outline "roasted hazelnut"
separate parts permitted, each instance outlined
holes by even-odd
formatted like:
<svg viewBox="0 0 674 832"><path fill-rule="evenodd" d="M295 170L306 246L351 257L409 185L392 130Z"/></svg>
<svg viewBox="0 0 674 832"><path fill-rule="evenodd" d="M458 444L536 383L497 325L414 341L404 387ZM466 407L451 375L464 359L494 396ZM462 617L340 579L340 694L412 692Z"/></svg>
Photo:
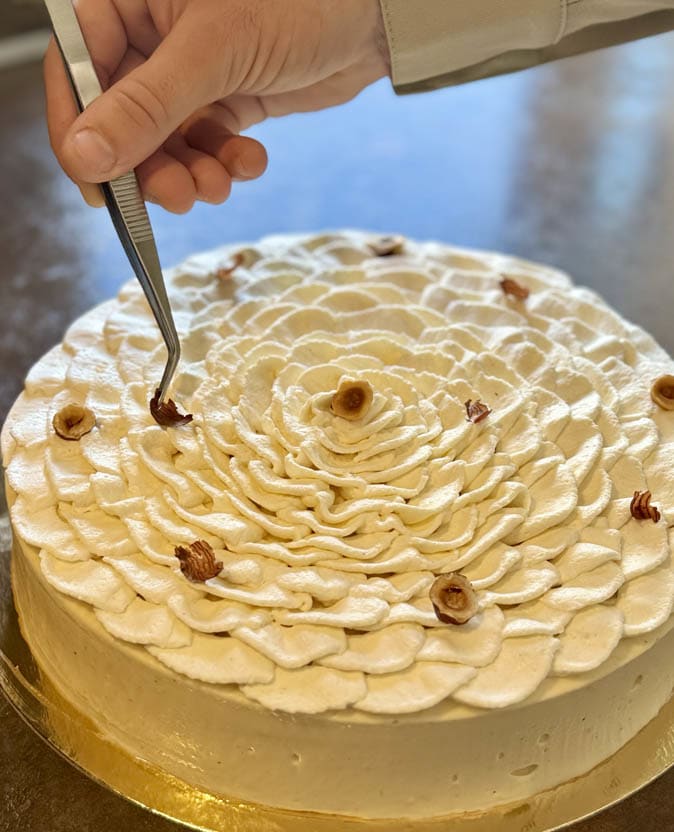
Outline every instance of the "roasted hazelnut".
<svg viewBox="0 0 674 832"><path fill-rule="evenodd" d="M360 419L369 411L373 398L373 389L367 381L357 381L345 378L340 384L331 401L331 409L334 414L348 420L353 421Z"/></svg>
<svg viewBox="0 0 674 832"><path fill-rule="evenodd" d="M193 420L192 414L180 414L175 403L172 399L167 399L160 403L159 398L160 392L158 388L150 402L150 412L156 422L163 427L176 427L188 424Z"/></svg>
<svg viewBox="0 0 674 832"><path fill-rule="evenodd" d="M383 257L402 254L404 250L404 245L405 241L403 237L397 235L395 236L383 236L370 242L369 247L376 256Z"/></svg>
<svg viewBox="0 0 674 832"><path fill-rule="evenodd" d="M79 440L83 436L90 432L95 425L95 415L89 408L76 404L68 404L55 414L52 421L55 432L63 439L73 441Z"/></svg>
<svg viewBox="0 0 674 832"><path fill-rule="evenodd" d="M656 379L651 388L651 398L658 406L665 410L674 410L674 375L663 375Z"/></svg>
<svg viewBox="0 0 674 832"><path fill-rule="evenodd" d="M180 570L190 582L202 582L215 577L222 571L223 565L222 561L216 561L214 551L208 542L204 540L198 540L187 546L176 546L174 552L180 563Z"/></svg>
<svg viewBox="0 0 674 832"><path fill-rule="evenodd" d="M500 281L501 290L507 295L515 298L519 300L526 300L529 296L530 290L511 278L505 277Z"/></svg>
<svg viewBox="0 0 674 832"><path fill-rule="evenodd" d="M470 582L462 573L448 573L437 576L430 589L430 598L437 618L444 623L459 625L466 623L477 613L479 608L477 595Z"/></svg>
<svg viewBox="0 0 674 832"><path fill-rule="evenodd" d="M661 515L657 507L649 505L652 495L648 490L644 492L635 491L630 504L630 511L632 516L636 519L646 520L651 519L655 523L659 522Z"/></svg>
<svg viewBox="0 0 674 832"><path fill-rule="evenodd" d="M467 415L467 420L476 424L486 418L492 411L486 404L482 403L479 399L474 401L470 399L465 402L466 413Z"/></svg>
<svg viewBox="0 0 674 832"><path fill-rule="evenodd" d="M258 250L252 247L246 247L239 250L230 255L229 261L219 268L214 271L215 276L220 279L225 280L231 277L237 269L241 267L246 268L252 267L262 256Z"/></svg>
<svg viewBox="0 0 674 832"><path fill-rule="evenodd" d="M245 257L244 252L240 251L235 253L227 264L217 269L214 275L219 279L225 280L231 277L237 268L241 267L245 262Z"/></svg>

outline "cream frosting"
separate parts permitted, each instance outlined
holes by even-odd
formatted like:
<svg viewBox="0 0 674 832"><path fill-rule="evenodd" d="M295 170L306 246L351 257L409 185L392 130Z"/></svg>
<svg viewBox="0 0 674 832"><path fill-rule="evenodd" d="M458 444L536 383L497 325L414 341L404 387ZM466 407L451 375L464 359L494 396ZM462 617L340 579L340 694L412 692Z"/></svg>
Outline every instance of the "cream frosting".
<svg viewBox="0 0 674 832"><path fill-rule="evenodd" d="M672 360L645 334L559 272L512 258L407 241L402 256L374 258L364 234L350 232L316 237L268 238L247 250L246 264L225 281L214 275L236 249L194 257L166 277L185 353L173 396L195 419L189 426L163 430L153 422L147 406L163 366L164 350L139 287L128 283L117 298L78 320L57 347L32 369L2 437L7 479L16 496L11 519L21 538L39 549L43 575L55 589L91 605L101 625L117 639L144 646L160 663L195 680L239 686L244 695L272 709L308 713L349 707L380 714L411 713L450 699L479 708L501 708L527 699L546 678L591 672L605 663L621 640L653 631L670 617L674 600L674 483L674 413L658 410L648 395L653 378L672 371ZM428 591L436 574L460 570L479 592L480 612L464 626L442 624L434 614ZM202 585L189 582L180 572L173 547L208 540L224 569ZM375 393L364 418L352 422L332 414L329 400L344 378L368 381ZM54 413L72 401L93 409L98 426L78 442L64 442L50 428ZM630 517L632 492L649 488L663 517L658 524ZM504 296L498 282L506 274L532 292L524 303ZM493 412L477 425L467 421L464 401L480 398Z"/></svg>

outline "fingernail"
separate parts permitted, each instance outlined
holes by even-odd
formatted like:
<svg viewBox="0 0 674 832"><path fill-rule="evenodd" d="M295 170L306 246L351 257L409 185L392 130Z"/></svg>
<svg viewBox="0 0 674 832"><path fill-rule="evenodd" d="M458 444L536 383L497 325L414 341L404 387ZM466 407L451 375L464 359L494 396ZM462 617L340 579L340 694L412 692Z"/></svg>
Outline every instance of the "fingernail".
<svg viewBox="0 0 674 832"><path fill-rule="evenodd" d="M144 193L144 197L145 201L156 205L160 204L158 198L152 194L146 193Z"/></svg>
<svg viewBox="0 0 674 832"><path fill-rule="evenodd" d="M233 162L233 174L232 178L238 181L242 181L251 178L251 175L243 159L238 156Z"/></svg>
<svg viewBox="0 0 674 832"><path fill-rule="evenodd" d="M202 195L198 193L197 196L197 200L202 202L206 204L215 205L219 205L226 200L223 198L215 198L208 196Z"/></svg>
<svg viewBox="0 0 674 832"><path fill-rule="evenodd" d="M92 128L85 128L76 133L73 138L73 145L77 153L85 162L87 170L92 173L105 173L111 170L115 162L115 155L112 147L103 136Z"/></svg>
<svg viewBox="0 0 674 832"><path fill-rule="evenodd" d="M105 203L103 195L99 186L86 183L78 184L79 189L86 203L91 207L98 208L104 206Z"/></svg>

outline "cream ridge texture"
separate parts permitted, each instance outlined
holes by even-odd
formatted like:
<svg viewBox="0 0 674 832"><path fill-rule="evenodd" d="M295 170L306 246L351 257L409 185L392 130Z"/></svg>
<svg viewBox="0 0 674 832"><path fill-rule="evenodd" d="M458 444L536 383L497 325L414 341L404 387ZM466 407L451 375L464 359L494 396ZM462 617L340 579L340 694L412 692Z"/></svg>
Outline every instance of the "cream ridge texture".
<svg viewBox="0 0 674 832"><path fill-rule="evenodd" d="M164 666L196 681L239 687L246 697L272 710L309 714L349 708L381 715L419 712L447 700L482 709L499 709L525 701L550 677L575 676L602 668L621 641L650 633L668 622L674 601L674 413L657 407L649 395L654 379L674 372L674 363L651 338L558 271L508 257L404 240L401 254L375 256L371 234L348 232L318 236L270 237L246 249L232 247L192 258L166 276L183 348L183 361L171 395L193 421L177 428L160 428L147 409L166 355L140 287L129 282L115 299L85 315L30 373L3 432L3 456L14 501L11 520L21 539L39 549L42 575L55 590L90 605L102 626L116 639L142 646ZM443 624L434 612L428 592L437 575L460 571L478 592L479 612L465 625ZM201 540L210 544L223 568L215 578L194 584L183 575L174 549ZM71 403L93 410L97 425L78 441L65 441L51 427L55 414ZM363 416L353 420L334 414L330 402L341 384L366 381L374 394ZM634 518L629 509L634 493L648 490L661 515L659 522ZM466 402L480 400L492 411L476 423L467 418ZM500 286L505 277L530 290L527 298L511 297ZM227 265L239 251L239 264L230 274Z"/></svg>

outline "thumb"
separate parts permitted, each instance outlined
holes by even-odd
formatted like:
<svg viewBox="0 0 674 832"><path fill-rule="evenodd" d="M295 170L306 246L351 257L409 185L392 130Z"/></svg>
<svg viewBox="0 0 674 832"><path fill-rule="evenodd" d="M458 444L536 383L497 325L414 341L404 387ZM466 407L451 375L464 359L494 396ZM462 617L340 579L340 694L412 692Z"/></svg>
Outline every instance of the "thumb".
<svg viewBox="0 0 674 832"><path fill-rule="evenodd" d="M93 182L107 181L134 168L151 155L188 116L217 97L217 91L210 89L213 72L209 72L208 58L203 49L195 50L195 39L187 36L175 28L147 60L115 83L89 106L74 122L66 135L61 151L61 161L67 173L76 181Z"/></svg>

